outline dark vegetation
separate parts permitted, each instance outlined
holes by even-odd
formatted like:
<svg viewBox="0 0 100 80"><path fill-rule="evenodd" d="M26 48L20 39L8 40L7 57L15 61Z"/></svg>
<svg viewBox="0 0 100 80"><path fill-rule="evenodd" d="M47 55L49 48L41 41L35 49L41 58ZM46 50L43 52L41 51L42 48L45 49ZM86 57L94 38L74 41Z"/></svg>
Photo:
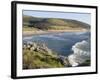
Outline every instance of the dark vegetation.
<svg viewBox="0 0 100 80"><path fill-rule="evenodd" d="M91 63L90 60L86 60L85 62L79 65L80 66L90 66Z"/></svg>

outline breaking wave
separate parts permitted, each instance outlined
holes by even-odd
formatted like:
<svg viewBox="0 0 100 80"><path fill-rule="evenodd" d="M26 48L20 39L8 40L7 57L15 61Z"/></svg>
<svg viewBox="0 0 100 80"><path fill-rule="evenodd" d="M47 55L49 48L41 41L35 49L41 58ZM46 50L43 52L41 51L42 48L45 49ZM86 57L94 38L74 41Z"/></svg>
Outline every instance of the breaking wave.
<svg viewBox="0 0 100 80"><path fill-rule="evenodd" d="M68 57L69 63L73 66L77 66L85 61L90 58L90 42L91 41L87 40L88 41L84 40L80 42L78 42L74 45L72 47L73 54L69 55Z"/></svg>

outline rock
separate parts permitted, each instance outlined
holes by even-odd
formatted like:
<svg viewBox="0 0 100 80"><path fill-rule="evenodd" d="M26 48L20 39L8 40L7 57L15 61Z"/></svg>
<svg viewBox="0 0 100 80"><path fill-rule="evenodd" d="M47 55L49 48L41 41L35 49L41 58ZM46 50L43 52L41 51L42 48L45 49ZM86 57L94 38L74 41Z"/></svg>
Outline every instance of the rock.
<svg viewBox="0 0 100 80"><path fill-rule="evenodd" d="M61 56L60 54L59 59L62 63L63 64L65 64L63 65L67 67L70 66L69 62L67 58L68 57Z"/></svg>
<svg viewBox="0 0 100 80"><path fill-rule="evenodd" d="M32 51L36 50L34 49L36 48L32 46L30 49Z"/></svg>
<svg viewBox="0 0 100 80"><path fill-rule="evenodd" d="M26 49L27 47L27 45L25 43L23 46L23 49Z"/></svg>

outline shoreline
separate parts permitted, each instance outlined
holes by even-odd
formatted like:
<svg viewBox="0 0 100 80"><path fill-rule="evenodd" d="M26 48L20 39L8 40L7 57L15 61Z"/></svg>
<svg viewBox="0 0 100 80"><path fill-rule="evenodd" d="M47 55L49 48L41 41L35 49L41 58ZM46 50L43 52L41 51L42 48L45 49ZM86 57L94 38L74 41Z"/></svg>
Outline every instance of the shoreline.
<svg viewBox="0 0 100 80"><path fill-rule="evenodd" d="M48 34L59 33L72 32L85 32L90 31L85 29L83 30L49 30L45 31L41 30L37 31L24 31L22 32L23 36L27 36L36 35L42 34L40 35L44 34Z"/></svg>

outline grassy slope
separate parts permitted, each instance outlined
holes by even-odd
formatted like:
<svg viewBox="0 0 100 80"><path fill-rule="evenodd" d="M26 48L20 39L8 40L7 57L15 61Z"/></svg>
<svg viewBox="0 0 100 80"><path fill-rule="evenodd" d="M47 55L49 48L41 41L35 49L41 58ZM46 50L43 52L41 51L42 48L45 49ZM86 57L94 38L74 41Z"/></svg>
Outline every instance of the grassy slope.
<svg viewBox="0 0 100 80"><path fill-rule="evenodd" d="M24 27L26 26L29 27L33 27L37 29L46 30L50 29L48 30L52 29L57 30L62 30L67 29L65 30L70 29L90 29L90 25L87 24L79 21L69 19L65 19L53 18L41 18L29 16L24 15L23 18L24 25L23 23Z"/></svg>
<svg viewBox="0 0 100 80"><path fill-rule="evenodd" d="M60 68L65 67L63 63L59 60L57 55L54 53L51 54L51 55L47 53L43 52L29 51L31 50L24 49L23 52L23 69L34 69L47 68ZM91 65L90 60L86 60L85 62L79 65L80 66L90 66Z"/></svg>
<svg viewBox="0 0 100 80"><path fill-rule="evenodd" d="M51 55L47 53L43 52L29 51L31 50L24 49L23 52L23 69L31 69L44 68L55 68L58 67L56 68L63 67L65 66L58 60L60 59L58 59L56 54L51 54Z"/></svg>

